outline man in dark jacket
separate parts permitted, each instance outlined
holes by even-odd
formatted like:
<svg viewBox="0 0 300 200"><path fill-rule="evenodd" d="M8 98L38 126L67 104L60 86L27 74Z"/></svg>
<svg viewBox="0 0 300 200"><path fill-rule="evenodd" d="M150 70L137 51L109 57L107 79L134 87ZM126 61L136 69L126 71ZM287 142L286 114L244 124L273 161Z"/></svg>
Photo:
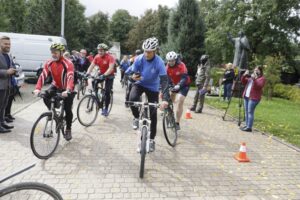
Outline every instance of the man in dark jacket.
<svg viewBox="0 0 300 200"><path fill-rule="evenodd" d="M205 97L205 93L206 93L210 78L210 65L209 56L207 55L202 55L200 59L200 63L198 66L198 67L196 75L196 84L197 88L193 103L192 107L190 109L191 111L195 111L197 113L202 113L204 102ZM199 105L198 103L199 101Z"/></svg>
<svg viewBox="0 0 300 200"><path fill-rule="evenodd" d="M3 37L0 37L0 133L8 133L13 127L14 126L7 125L5 122L5 108L6 108L9 96L9 92L12 86L11 83L11 77L16 73L16 69L13 66L12 59L9 55L11 42L10 44L10 38L5 36L1 36Z"/></svg>

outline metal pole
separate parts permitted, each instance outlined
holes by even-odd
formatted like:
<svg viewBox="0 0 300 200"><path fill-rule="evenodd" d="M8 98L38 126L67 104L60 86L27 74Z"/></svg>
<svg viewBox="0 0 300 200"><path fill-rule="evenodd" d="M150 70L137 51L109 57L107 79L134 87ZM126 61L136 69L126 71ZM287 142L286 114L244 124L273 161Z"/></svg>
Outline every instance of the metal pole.
<svg viewBox="0 0 300 200"><path fill-rule="evenodd" d="M64 37L64 25L65 11L65 0L62 0L62 4L61 17L61 37Z"/></svg>

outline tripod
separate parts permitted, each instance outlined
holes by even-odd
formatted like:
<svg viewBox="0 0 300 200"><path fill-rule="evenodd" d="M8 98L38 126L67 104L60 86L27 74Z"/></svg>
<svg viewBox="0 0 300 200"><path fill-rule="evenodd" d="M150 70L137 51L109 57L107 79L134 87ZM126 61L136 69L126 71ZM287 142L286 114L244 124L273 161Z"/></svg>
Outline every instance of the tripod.
<svg viewBox="0 0 300 200"><path fill-rule="evenodd" d="M241 81L241 77L244 73L246 71L241 69L238 73L238 77L237 75L235 82L236 80L235 85L237 84L237 90L233 89L231 93L231 96L228 102L227 107L223 116L222 117L222 118L225 122L225 118L231 103L232 97L233 97L235 92L237 92L238 98L239 113L238 116L238 126L240 126L242 121L242 116L241 116L243 104L242 93L243 88L242 85ZM243 121L245 117L245 112L243 108ZM233 88L235 88L234 86Z"/></svg>

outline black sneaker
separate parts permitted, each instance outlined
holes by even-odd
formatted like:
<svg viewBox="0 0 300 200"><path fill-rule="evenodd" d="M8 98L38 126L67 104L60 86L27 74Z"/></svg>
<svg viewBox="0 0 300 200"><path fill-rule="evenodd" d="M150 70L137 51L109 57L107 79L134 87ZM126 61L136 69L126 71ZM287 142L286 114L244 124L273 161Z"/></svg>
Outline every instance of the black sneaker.
<svg viewBox="0 0 300 200"><path fill-rule="evenodd" d="M8 123L12 123L13 121L13 120L7 117L5 117L5 121Z"/></svg>
<svg viewBox="0 0 300 200"><path fill-rule="evenodd" d="M64 137L66 141L70 141L72 138L72 136L71 129L66 129L65 132Z"/></svg>
<svg viewBox="0 0 300 200"><path fill-rule="evenodd" d="M8 129L3 128L5 127L0 126L0 134L8 133L12 131Z"/></svg>
<svg viewBox="0 0 300 200"><path fill-rule="evenodd" d="M7 124L3 123L2 122L1 126L6 129L13 129L14 127L15 126L11 126Z"/></svg>
<svg viewBox="0 0 300 200"><path fill-rule="evenodd" d="M247 132L252 132L252 129L247 127L241 130Z"/></svg>
<svg viewBox="0 0 300 200"><path fill-rule="evenodd" d="M194 112L197 113L202 113L202 109L198 109Z"/></svg>
<svg viewBox="0 0 300 200"><path fill-rule="evenodd" d="M175 127L177 131L181 129L180 126L180 125L181 124L177 123L176 122Z"/></svg>
<svg viewBox="0 0 300 200"><path fill-rule="evenodd" d="M133 122L132 126L134 130L137 130L139 127L139 119L135 118L134 120L133 118Z"/></svg>
<svg viewBox="0 0 300 200"><path fill-rule="evenodd" d="M11 115L7 115L5 116L11 120L15 120L15 118Z"/></svg>
<svg viewBox="0 0 300 200"><path fill-rule="evenodd" d="M192 111L195 111L196 107L196 105L195 107L194 105L190 107L191 112Z"/></svg>

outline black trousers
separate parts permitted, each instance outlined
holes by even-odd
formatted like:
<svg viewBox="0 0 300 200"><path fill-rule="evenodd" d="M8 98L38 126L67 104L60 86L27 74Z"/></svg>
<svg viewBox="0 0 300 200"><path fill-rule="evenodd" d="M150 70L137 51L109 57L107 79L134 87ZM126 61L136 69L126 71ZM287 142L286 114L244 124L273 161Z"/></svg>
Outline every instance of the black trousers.
<svg viewBox="0 0 300 200"><path fill-rule="evenodd" d="M5 121L5 111L9 97L9 89L3 89L5 90L0 90L0 123L4 123Z"/></svg>
<svg viewBox="0 0 300 200"><path fill-rule="evenodd" d="M113 88L113 86L114 78L107 78L105 81L105 108L108 109L111 99L111 98L110 94Z"/></svg>
<svg viewBox="0 0 300 200"><path fill-rule="evenodd" d="M66 129L71 129L73 117L72 108L74 97L74 95L70 95L62 101L64 101L64 108L66 120ZM63 91L56 88L52 84L48 90L47 91L44 100L45 105L46 105L49 110L51 109L51 97L55 96L57 92L61 92Z"/></svg>
<svg viewBox="0 0 300 200"><path fill-rule="evenodd" d="M15 91L11 90L11 94L9 95L7 105L5 109L5 116L7 116L11 115L11 109L14 98L14 92Z"/></svg>
<svg viewBox="0 0 300 200"><path fill-rule="evenodd" d="M129 101L140 101L140 98L143 93L145 93L148 99L148 102L154 103L158 103L159 96L159 92L155 92L151 91L148 89L139 85L133 84L131 89L129 97ZM157 129L157 108L151 107L150 107L150 111L151 127L151 132L150 139L154 139L156 135ZM139 110L137 107L131 106L132 113L135 118L139 118Z"/></svg>

